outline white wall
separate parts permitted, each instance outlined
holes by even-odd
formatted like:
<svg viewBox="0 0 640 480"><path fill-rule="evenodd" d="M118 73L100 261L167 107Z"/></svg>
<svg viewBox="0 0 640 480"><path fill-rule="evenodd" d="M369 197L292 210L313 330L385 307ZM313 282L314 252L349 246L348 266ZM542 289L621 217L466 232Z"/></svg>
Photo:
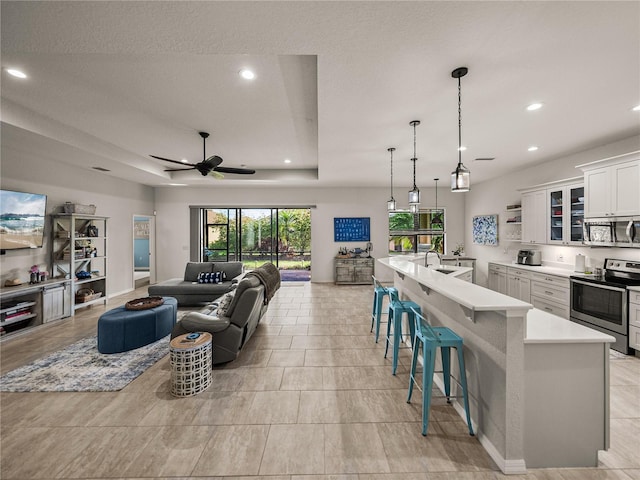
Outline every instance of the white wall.
<svg viewBox="0 0 640 480"><path fill-rule="evenodd" d="M108 296L133 290L133 262L132 219L134 214L153 214L154 193L152 188L131 182L116 179L105 174L86 169L79 169L66 164L7 148L3 143L1 188L11 190L47 194L47 214L51 213L67 201L83 204L93 204L97 206L96 215L109 217L107 245L108 251ZM47 218L44 247L39 249L10 251L0 257L0 281L3 285L7 278L18 278L28 282L28 270L31 265L38 264L42 270L50 271L50 249L51 221Z"/></svg>
<svg viewBox="0 0 640 480"><path fill-rule="evenodd" d="M214 182L211 188L179 187L156 188L158 273L158 281L183 276L185 263L189 260L189 206L244 207L316 206L311 212L312 239L311 244L312 282L333 282L333 268L334 258L341 246L365 248L365 242L335 243L333 237L333 217L370 217L373 248L372 256L379 258L388 256L388 215L386 207L389 191L385 188L216 188ZM439 206L447 208L447 231L448 245L454 246L463 239L464 198L460 195L452 194L441 187L438 198ZM392 280L392 272L376 264L376 275L385 281ZM423 207L434 207L426 199L435 199L435 190L423 189Z"/></svg>
<svg viewBox="0 0 640 480"><path fill-rule="evenodd" d="M518 250L524 247L519 243L507 241L504 237L504 219L506 206L520 201L520 193L516 190L536 185L572 177L582 176L582 170L574 168L578 165L617 155L640 150L640 136L634 136L621 141L605 145L565 157L556 159L479 184L472 184L472 190L465 194L465 238L466 254L477 258L477 267L476 282L486 286L487 276L487 264L491 261L515 261ZM601 266L605 258L620 258L640 261L640 249L598 248L546 245L538 245L534 248L541 250L543 263L550 262L558 263L558 259L562 257L563 266L569 267L573 265L576 254L584 254L590 266ZM471 227L473 216L499 213L499 247L473 245Z"/></svg>

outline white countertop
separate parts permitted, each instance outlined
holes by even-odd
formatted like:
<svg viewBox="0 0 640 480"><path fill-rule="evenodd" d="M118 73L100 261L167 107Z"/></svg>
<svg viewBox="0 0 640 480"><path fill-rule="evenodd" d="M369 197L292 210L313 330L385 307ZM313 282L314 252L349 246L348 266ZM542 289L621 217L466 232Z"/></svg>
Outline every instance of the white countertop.
<svg viewBox="0 0 640 480"><path fill-rule="evenodd" d="M444 274L436 271L434 267L425 267L408 260L403 255L403 259L392 257L377 259L380 263L416 281L425 287L443 295L463 306L473 311L516 311L525 312L534 307L530 304L454 277L472 271L470 267L443 266L439 267L457 272L450 274Z"/></svg>
<svg viewBox="0 0 640 480"><path fill-rule="evenodd" d="M546 274L560 276L568 278L573 275L579 272L573 272L573 268L562 268L546 266L545 265L539 266L533 266L518 264L515 262L491 261L490 260L489 264L495 264L513 268L517 268L533 272Z"/></svg>
<svg viewBox="0 0 640 480"><path fill-rule="evenodd" d="M628 286L627 289L631 291L640 291L640 286Z"/></svg>
<svg viewBox="0 0 640 480"><path fill-rule="evenodd" d="M527 313L527 322L525 344L530 343L538 343L542 344L555 343L615 343L614 337L595 330L536 308L534 308Z"/></svg>

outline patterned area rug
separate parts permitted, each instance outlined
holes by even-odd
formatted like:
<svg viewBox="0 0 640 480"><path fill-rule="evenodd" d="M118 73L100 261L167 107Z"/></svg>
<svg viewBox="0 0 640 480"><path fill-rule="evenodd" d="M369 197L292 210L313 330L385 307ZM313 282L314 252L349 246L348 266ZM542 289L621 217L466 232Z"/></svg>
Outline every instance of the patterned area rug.
<svg viewBox="0 0 640 480"><path fill-rule="evenodd" d="M126 352L114 354L100 354L97 349L97 337L88 337L70 345L64 349L31 363L11 371L0 377L0 392L30 392L41 391L45 392L82 391L117 391L122 389L152 365L169 353L169 334L166 337L146 346Z"/></svg>

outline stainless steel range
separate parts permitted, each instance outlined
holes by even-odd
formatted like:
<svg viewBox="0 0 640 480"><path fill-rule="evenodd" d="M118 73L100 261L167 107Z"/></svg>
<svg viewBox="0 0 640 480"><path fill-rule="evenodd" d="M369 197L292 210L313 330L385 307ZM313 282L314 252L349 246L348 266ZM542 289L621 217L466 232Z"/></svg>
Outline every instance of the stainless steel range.
<svg viewBox="0 0 640 480"><path fill-rule="evenodd" d="M614 336L617 341L610 347L625 354L630 353L628 337L629 327L628 291L627 286L640 286L640 262L615 259L605 259L604 266L604 275L598 277L591 275L574 275L570 277L571 303L570 317L572 321L576 322Z"/></svg>

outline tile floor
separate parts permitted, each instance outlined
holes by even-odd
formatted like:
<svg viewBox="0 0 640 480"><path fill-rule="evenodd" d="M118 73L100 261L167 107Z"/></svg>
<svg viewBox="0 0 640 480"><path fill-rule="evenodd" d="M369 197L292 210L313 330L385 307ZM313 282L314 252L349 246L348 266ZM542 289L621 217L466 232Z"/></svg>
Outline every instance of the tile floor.
<svg viewBox="0 0 640 480"><path fill-rule="evenodd" d="M371 287L300 283L284 283L255 334L236 361L213 370L213 385L201 395L180 399L169 394L170 369L168 355L119 392L85 393L0 393L0 479L55 478L262 478L275 480L493 480L504 477L476 439L467 435L465 422L441 399L434 400L428 437L420 436L420 403L406 404L408 352L403 353L396 378L390 374L390 361L383 358L383 341L376 345L370 330ZM521 480L593 480L597 479L640 480L640 358L630 357L611 360L611 450L600 453L599 468L531 470L527 475L506 477ZM97 318L106 307L98 306L79 311L77 316L0 343L0 372L5 372L95 332ZM106 309L147 294L145 288L111 300Z"/></svg>

